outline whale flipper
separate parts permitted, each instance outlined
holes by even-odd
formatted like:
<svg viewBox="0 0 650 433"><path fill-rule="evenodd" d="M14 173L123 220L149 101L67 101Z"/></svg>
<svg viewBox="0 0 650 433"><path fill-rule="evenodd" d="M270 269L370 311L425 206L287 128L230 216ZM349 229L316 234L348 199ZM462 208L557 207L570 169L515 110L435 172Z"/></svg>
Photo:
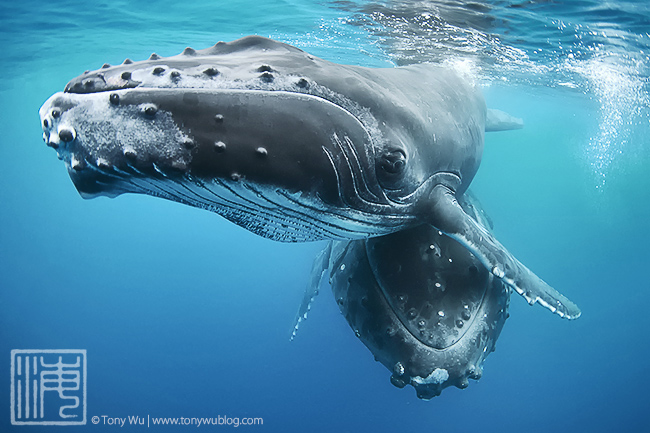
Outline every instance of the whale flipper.
<svg viewBox="0 0 650 433"><path fill-rule="evenodd" d="M491 132L511 130L518 129L522 129L524 125L523 120L510 115L500 110L494 109L487 109L486 115L485 128L485 132Z"/></svg>
<svg viewBox="0 0 650 433"><path fill-rule="evenodd" d="M294 321L290 340L293 341L301 322L306 319L312 303L315 298L318 294L321 280L325 272L328 270L331 252L332 243L328 242L326 247L316 256L313 263L309 281L300 306Z"/></svg>
<svg viewBox="0 0 650 433"><path fill-rule="evenodd" d="M465 213L459 204L452 190L447 186L440 184L435 187L430 195L431 213L431 224L450 237L457 241L475 255L478 260L495 276L513 289L531 305L538 303L564 318L571 319L576 319L581 315L581 311L574 303L554 289L536 275L520 262L484 228Z"/></svg>

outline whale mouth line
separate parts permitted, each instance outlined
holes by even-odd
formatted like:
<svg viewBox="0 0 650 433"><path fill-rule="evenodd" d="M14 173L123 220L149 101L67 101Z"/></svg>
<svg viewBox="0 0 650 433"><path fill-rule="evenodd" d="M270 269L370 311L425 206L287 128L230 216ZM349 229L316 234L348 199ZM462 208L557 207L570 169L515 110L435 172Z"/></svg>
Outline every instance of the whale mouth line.
<svg viewBox="0 0 650 433"><path fill-rule="evenodd" d="M356 114L343 104L336 101L335 98L328 98L322 95L281 88L280 89L256 88L243 87L241 88L234 87L212 88L195 88L173 87L153 87L136 85L132 87L122 87L106 88L92 92L72 92L68 89L64 90L63 94L77 95L81 96L86 95L106 95L111 93L143 92L161 93L180 90L185 93L206 94L204 95L215 94L213 95L238 93L243 94L275 94L279 96L295 97L309 99L332 105L343 111L349 116L353 118L366 129L368 129L362 117Z"/></svg>

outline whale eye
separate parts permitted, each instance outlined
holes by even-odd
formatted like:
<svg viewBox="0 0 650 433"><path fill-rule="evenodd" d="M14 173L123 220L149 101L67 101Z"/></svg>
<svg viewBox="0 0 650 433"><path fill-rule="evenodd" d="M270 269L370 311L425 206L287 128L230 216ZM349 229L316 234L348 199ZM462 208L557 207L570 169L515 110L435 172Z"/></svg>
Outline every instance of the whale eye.
<svg viewBox="0 0 650 433"><path fill-rule="evenodd" d="M385 153L381 156L381 160L380 165L382 169L388 173L395 174L401 173L406 165L406 156L403 151L398 149L399 150L391 150Z"/></svg>
<svg viewBox="0 0 650 433"><path fill-rule="evenodd" d="M392 149L394 150L389 150L382 154L380 162L380 166L382 170L388 173L393 174L398 174L404 171L406 164L406 156L403 150L399 149Z"/></svg>
<svg viewBox="0 0 650 433"><path fill-rule="evenodd" d="M403 188L407 179L407 156L405 150L398 147L391 147L386 149L378 156L376 164L376 171L378 180L383 188L389 190L397 190Z"/></svg>

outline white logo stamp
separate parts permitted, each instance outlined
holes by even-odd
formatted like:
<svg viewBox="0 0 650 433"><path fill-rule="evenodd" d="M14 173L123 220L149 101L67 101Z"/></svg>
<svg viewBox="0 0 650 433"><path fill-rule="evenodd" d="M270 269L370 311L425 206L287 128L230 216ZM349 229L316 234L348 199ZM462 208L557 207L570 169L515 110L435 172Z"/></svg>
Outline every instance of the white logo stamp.
<svg viewBox="0 0 650 433"><path fill-rule="evenodd" d="M11 351L11 425L86 425L86 384L87 380L86 365L86 350L21 350L17 349Z"/></svg>

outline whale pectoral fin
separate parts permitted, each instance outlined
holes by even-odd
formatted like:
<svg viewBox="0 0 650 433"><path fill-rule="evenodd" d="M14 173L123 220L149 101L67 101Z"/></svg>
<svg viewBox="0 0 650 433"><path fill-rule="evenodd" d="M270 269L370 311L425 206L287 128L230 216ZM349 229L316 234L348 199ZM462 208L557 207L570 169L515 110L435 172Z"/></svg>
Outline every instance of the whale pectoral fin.
<svg viewBox="0 0 650 433"><path fill-rule="evenodd" d="M316 257L313 263L308 285L303 296L303 299L300 306L294 321L290 339L292 342L296 335L298 329L301 322L306 319L312 303L319 292L320 283L323 275L327 270L329 266L332 244L330 241L327 245Z"/></svg>
<svg viewBox="0 0 650 433"><path fill-rule="evenodd" d="M457 201L454 192L445 185L436 185L430 196L431 224L435 227L467 248L493 274L525 298L531 306L538 302L543 306L562 317L569 319L576 319L581 315L581 311L574 303L547 284L521 263L482 226L465 213Z"/></svg>
<svg viewBox="0 0 650 433"><path fill-rule="evenodd" d="M488 109L486 115L485 128L485 132L505 131L509 130L522 129L524 126L523 120L510 115L500 110L494 109Z"/></svg>

